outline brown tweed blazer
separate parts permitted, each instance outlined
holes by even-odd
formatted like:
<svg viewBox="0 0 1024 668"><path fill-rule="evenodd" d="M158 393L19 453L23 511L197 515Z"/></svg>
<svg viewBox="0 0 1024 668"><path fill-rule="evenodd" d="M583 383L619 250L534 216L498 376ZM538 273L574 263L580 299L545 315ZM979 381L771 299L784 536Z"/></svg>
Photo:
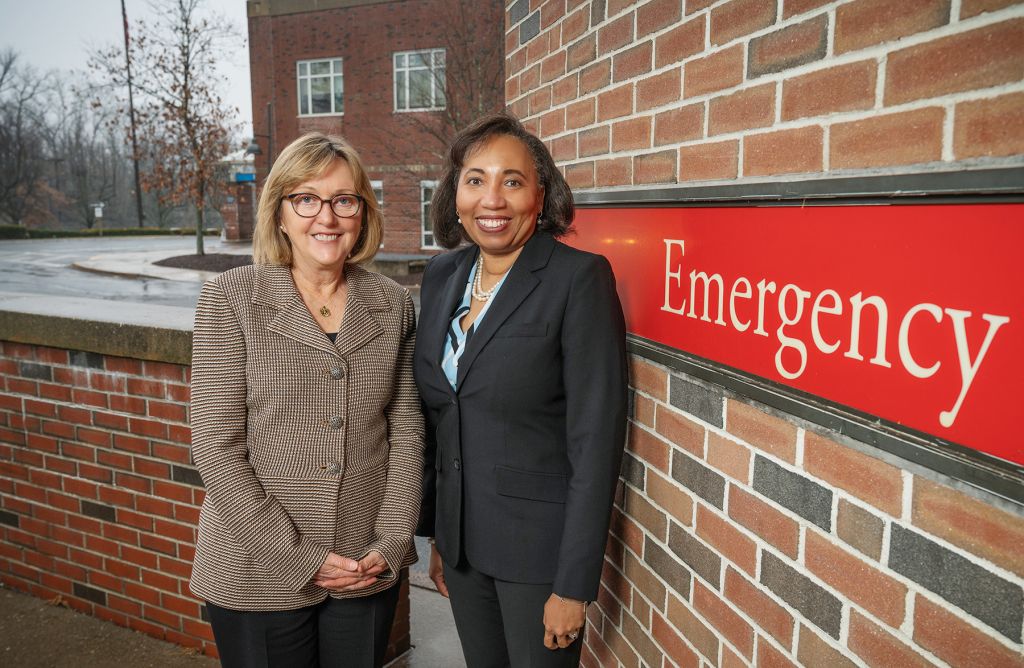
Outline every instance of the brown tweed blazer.
<svg viewBox="0 0 1024 668"><path fill-rule="evenodd" d="M309 583L330 551L356 560L377 549L388 563L387 578L360 591L331 596L368 596L392 586L401 567L416 561L411 539L418 515L422 473L423 423L411 365L415 334L415 311L407 291L392 281L356 266L346 266L348 298L342 327L334 344L319 329L296 290L288 266L254 265L227 271L205 284L197 305L193 338L191 414L193 458L206 486L190 586L193 593L222 607L244 610L288 610L324 601L329 592Z"/></svg>

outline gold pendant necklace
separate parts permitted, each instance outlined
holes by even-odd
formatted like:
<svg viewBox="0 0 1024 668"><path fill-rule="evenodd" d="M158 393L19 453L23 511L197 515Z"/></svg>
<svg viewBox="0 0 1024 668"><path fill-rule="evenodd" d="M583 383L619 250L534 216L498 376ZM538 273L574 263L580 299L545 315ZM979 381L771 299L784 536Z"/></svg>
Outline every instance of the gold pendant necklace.
<svg viewBox="0 0 1024 668"><path fill-rule="evenodd" d="M331 316L331 312L329 308L325 305L319 309L319 311L320 315L325 318L327 318Z"/></svg>

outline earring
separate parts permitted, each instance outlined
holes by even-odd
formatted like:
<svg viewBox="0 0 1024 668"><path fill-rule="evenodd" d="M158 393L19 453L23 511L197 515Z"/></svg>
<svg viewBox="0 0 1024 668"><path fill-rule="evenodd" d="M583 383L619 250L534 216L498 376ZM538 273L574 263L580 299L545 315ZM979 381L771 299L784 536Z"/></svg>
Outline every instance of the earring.
<svg viewBox="0 0 1024 668"><path fill-rule="evenodd" d="M456 220L457 224L461 226L463 224L460 216L457 212L456 216Z"/></svg>

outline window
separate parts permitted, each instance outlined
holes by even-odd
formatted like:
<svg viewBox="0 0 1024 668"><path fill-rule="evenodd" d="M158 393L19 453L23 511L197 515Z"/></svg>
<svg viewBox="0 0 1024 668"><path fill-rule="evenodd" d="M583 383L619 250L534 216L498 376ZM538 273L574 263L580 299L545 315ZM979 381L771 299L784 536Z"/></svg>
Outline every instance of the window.
<svg viewBox="0 0 1024 668"><path fill-rule="evenodd" d="M332 59L297 61L297 72L299 116L322 115L337 115L343 113L343 78L341 57Z"/></svg>
<svg viewBox="0 0 1024 668"><path fill-rule="evenodd" d="M407 111L442 109L446 106L445 89L445 49L435 49L415 52L399 52L394 54L394 94L396 111Z"/></svg>
<svg viewBox="0 0 1024 668"><path fill-rule="evenodd" d="M383 209L384 203L383 180L371 180L370 183L374 194L380 208Z"/></svg>
<svg viewBox="0 0 1024 668"><path fill-rule="evenodd" d="M430 212L431 200L437 185L437 181L420 181L421 199L421 246L424 248L438 248L435 241L430 220Z"/></svg>

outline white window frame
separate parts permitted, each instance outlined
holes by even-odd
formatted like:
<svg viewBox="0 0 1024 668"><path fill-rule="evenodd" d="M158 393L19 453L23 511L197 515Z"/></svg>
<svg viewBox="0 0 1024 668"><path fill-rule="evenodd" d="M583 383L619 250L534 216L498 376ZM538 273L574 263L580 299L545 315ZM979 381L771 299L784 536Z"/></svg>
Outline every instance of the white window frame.
<svg viewBox="0 0 1024 668"><path fill-rule="evenodd" d="M446 54L444 48L437 48L393 53L393 93L394 109L396 113L404 113L442 110L446 108ZM409 57L415 55L428 55L430 64L429 68L431 85L430 106L424 107L410 107L409 84L409 72L426 69L422 67L409 67ZM400 88L404 95L405 107L399 105L399 94ZM437 74L440 67L441 73Z"/></svg>
<svg viewBox="0 0 1024 668"><path fill-rule="evenodd" d="M296 61L296 79L297 109L299 117L340 116L344 114L344 88L343 57L338 57L322 58ZM330 85L331 112L313 112L312 91L312 79L327 77ZM310 73L313 64L329 63L330 73L314 75ZM302 109L303 101L302 83L307 81L307 89L306 100L309 112L303 113ZM336 92L341 92L341 109L335 109ZM341 91L335 91L335 81L340 78ZM305 74L303 74L303 66L305 66Z"/></svg>
<svg viewBox="0 0 1024 668"><path fill-rule="evenodd" d="M428 188L435 192L438 184L438 180L421 180L420 185L421 241L421 248L430 250L439 249L440 247L436 242L436 238L433 231L429 226L429 212L430 198L425 198L425 192ZM428 234L432 243L427 243Z"/></svg>

